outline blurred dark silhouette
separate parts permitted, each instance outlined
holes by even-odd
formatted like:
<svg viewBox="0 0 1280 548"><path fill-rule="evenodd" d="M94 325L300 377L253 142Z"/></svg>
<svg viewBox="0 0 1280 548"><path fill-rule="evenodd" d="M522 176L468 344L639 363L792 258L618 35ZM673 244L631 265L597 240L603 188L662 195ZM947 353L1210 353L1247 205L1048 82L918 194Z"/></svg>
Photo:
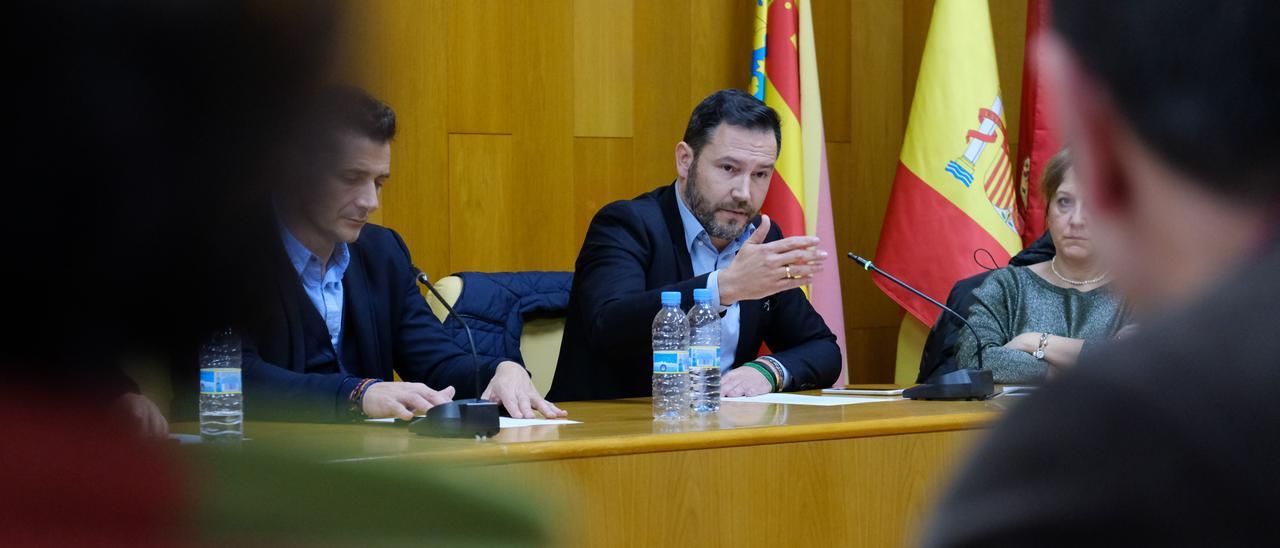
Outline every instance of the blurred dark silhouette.
<svg viewBox="0 0 1280 548"><path fill-rule="evenodd" d="M4 272L9 305L3 361L18 377L40 384L78 383L95 391L114 365L134 353L152 353L165 346L186 347L216 327L230 323L252 300L249 271L259 266L238 252L253 234L242 227L246 213L260 207L273 181L290 170L279 147L302 120L310 99L327 75L337 14L327 2L207 1L150 1L20 2L9 20L19 25L17 71L10 75L13 139L9 147L12 190L4 223L10 227Z"/></svg>
<svg viewBox="0 0 1280 548"><path fill-rule="evenodd" d="M184 373L196 366L196 348L216 328L244 324L262 313L269 262L262 259L263 226L272 193L319 161L320 151L301 150L295 143L327 118L317 98L328 80L340 15L329 1L187 0L54 2L21 0L10 9L10 108L9 170L3 271L5 336L0 352L5 391L0 400L0 486L0 546L61 545L310 544L404 545L429 541L450 546L545 545L550 542L537 504L479 484L444 480L415 465L388 463L362 468L324 465L302 448L243 447L240 452L183 448L156 438L165 425L139 419L159 414L123 371L133 361L152 360ZM406 503L430 505L431 511L400 520ZM481 521L504 527L479 529Z"/></svg>
<svg viewBox="0 0 1280 548"><path fill-rule="evenodd" d="M1085 353L1077 364L1012 409L968 463L942 503L925 535L925 546L1075 546L1099 544L1167 546L1256 546L1277 544L1275 516L1280 505L1280 336L1280 284L1280 106L1275 91L1280 79L1280 4L1271 0L1126 0L1061 0L1053 3L1053 31L1040 48L1071 147L1074 169L1108 252L1115 282L1135 308L1139 324L1134 334Z"/></svg>
<svg viewBox="0 0 1280 548"><path fill-rule="evenodd" d="M310 99L328 74L338 13L328 2L268 2L237 0L22 2L11 3L7 15L9 122L3 274L5 328L0 354L5 390L0 402L4 496L0 544L172 544L186 520L181 505L191 499L179 465L160 442L138 438L136 418L118 403L137 388L121 370L125 362L143 356L194 355L195 344L216 326L232 324L255 308L252 256L237 252L253 237L240 226L243 214L260 205L285 164L278 145L304 121Z"/></svg>

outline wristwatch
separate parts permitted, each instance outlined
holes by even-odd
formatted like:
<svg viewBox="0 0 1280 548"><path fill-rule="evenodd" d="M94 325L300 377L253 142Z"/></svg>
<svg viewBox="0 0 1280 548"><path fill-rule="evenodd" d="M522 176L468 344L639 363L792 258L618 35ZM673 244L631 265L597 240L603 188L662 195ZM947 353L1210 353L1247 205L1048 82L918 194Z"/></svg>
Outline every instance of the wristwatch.
<svg viewBox="0 0 1280 548"><path fill-rule="evenodd" d="M1047 333L1041 333L1039 341L1038 346L1032 356L1038 360L1044 360L1045 353L1044 351L1046 347L1049 334Z"/></svg>

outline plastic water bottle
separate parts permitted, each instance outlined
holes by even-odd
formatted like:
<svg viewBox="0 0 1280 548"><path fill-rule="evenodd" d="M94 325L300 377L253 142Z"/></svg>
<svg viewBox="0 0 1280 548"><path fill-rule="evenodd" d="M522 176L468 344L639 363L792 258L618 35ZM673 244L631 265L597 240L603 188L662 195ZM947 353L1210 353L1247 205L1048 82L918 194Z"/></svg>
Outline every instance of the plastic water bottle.
<svg viewBox="0 0 1280 548"><path fill-rule="evenodd" d="M680 307L681 297L680 292L662 292L661 297L662 307L654 319L652 326L653 367L652 384L653 413L655 420L680 420L688 417L690 410L688 380L688 361L689 329L686 317Z"/></svg>
<svg viewBox="0 0 1280 548"><path fill-rule="evenodd" d="M712 296L708 289L695 289L693 293L695 305L689 312L688 319L690 330L690 385L692 410L697 413L714 413L720 409L720 367L721 333L720 318L711 302Z"/></svg>
<svg viewBox="0 0 1280 548"><path fill-rule="evenodd" d="M203 442L234 445L243 440L243 399L241 377L241 344L239 336L233 330L227 329L214 335L200 350L200 384L199 407L200 429Z"/></svg>

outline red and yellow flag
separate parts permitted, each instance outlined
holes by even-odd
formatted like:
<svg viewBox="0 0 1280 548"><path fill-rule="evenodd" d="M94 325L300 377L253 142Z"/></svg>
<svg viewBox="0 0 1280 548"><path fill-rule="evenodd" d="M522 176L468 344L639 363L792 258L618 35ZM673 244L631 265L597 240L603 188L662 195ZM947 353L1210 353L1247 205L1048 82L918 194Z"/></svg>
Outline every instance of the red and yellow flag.
<svg viewBox="0 0 1280 548"><path fill-rule="evenodd" d="M938 0L935 5L900 159L876 255L876 264L942 302L956 281L982 271L973 256L978 249L986 249L1001 265L1022 248L1019 195L1007 147L1002 100L987 0ZM880 277L874 278L879 288L925 325L932 325L940 310Z"/></svg>
<svg viewBox="0 0 1280 548"><path fill-rule="evenodd" d="M1046 0L1030 0L1028 7L1026 47L1024 55L1019 152L1021 203L1023 214L1022 237L1024 245L1030 245L1046 231L1045 218L1046 202L1040 188L1043 171L1047 162L1060 149L1060 141L1055 132L1054 113L1051 94L1042 76L1036 52L1036 41L1048 26L1050 2Z"/></svg>
<svg viewBox="0 0 1280 548"><path fill-rule="evenodd" d="M846 381L844 322L833 224L818 78L809 0L752 0L756 5L755 39L753 53L750 91L777 112L781 120L782 146L763 209L787 236L807 234L820 237L820 249L827 251L829 257L825 270L816 276L808 291L811 302L837 337L842 356L842 372L836 384L842 384Z"/></svg>

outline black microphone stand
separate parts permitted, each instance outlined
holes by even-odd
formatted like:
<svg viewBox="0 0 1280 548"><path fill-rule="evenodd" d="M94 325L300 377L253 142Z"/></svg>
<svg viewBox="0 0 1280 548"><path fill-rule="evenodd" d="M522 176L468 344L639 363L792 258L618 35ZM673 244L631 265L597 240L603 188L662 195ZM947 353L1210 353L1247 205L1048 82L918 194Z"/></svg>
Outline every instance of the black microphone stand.
<svg viewBox="0 0 1280 548"><path fill-rule="evenodd" d="M475 343L469 326L454 310L428 279L425 273L419 272L416 279L430 291L449 313L449 317L456 319L463 327L468 339L475 373L475 398L454 401L430 408L424 417L414 419L410 424L410 430L416 434L439 437L486 438L497 434L500 429L500 408L496 402L480 399L483 387L482 372Z"/></svg>
<svg viewBox="0 0 1280 548"><path fill-rule="evenodd" d="M939 376L934 382L926 383L904 390L903 396L912 399L937 400L978 400L987 399L997 394L994 383L992 372L983 366L981 340L972 325L960 314L920 291L875 266L871 261L850 252L846 255L868 271L878 274L954 316L966 326L974 337L976 346L977 369L962 369Z"/></svg>

